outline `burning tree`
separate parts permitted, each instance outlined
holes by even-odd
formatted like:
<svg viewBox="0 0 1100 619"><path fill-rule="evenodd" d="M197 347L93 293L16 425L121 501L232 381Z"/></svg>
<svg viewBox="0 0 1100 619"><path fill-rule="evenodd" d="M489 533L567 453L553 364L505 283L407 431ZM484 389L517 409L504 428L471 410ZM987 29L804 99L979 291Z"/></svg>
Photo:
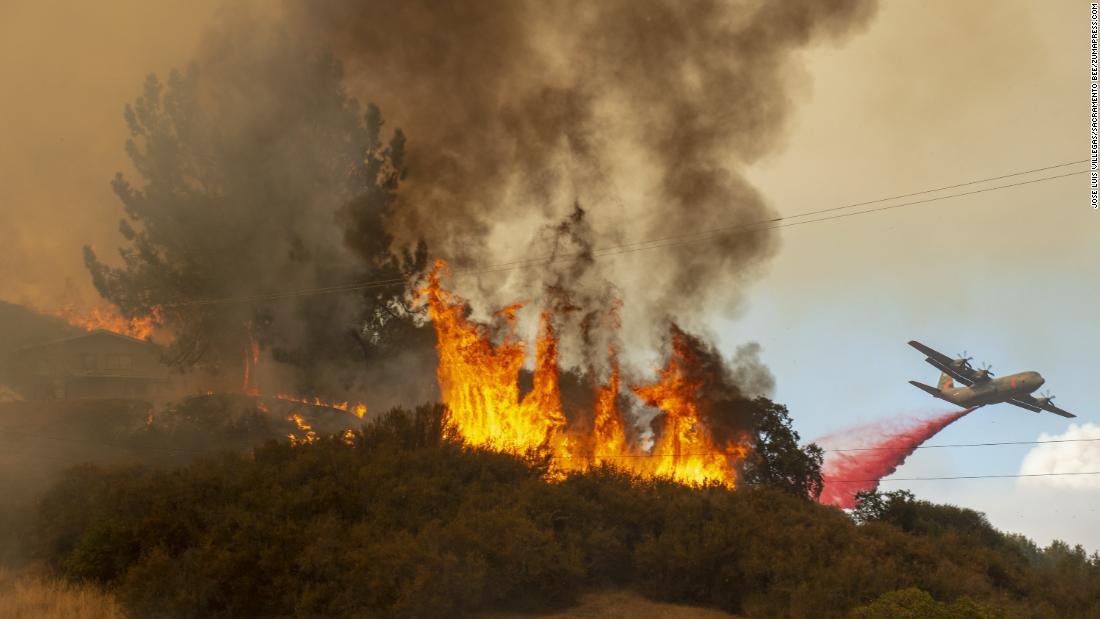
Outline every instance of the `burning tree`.
<svg viewBox="0 0 1100 619"><path fill-rule="evenodd" d="M643 477L663 477L690 484L716 483L732 488L742 484L777 486L800 496L816 498L821 488L821 450L814 445L800 447L785 408L762 398L748 398L740 391L727 364L713 347L673 324L670 328L668 361L655 380L630 387L641 402L660 411L653 424L652 445L643 445L638 432L628 428L636 423L619 396L622 379L615 346L609 350L611 372L605 383L592 385L591 411L567 411L563 403L554 312L541 311L530 390L522 394L520 380L526 359L525 342L516 336L516 304L499 311L505 330L501 335L469 318L465 301L442 287L441 277L447 266L438 261L423 290L437 338L439 387L447 410L445 422L468 444L517 453L539 452L550 457L552 469L559 473L585 470L594 465L608 464Z"/></svg>
<svg viewBox="0 0 1100 619"><path fill-rule="evenodd" d="M140 182L133 183L119 172L112 185L123 206L121 266L111 266L86 246L85 261L98 292L128 317L146 317L158 313L174 336L172 361L179 365L239 371L243 355L247 374L259 346L300 370L300 388L319 393L322 377L339 376L339 370L360 366L345 362L362 358L407 316L401 301L404 287L372 288L358 294L324 294L268 299L271 293L320 288L362 280L397 280L423 260L421 251L395 256L383 226L403 172L404 135L397 129L384 141L382 115L372 104L365 113L343 90L341 65L328 54L283 34L215 38L205 55L183 72L171 72L166 83L150 75L142 95L124 109L130 136L126 149Z"/></svg>

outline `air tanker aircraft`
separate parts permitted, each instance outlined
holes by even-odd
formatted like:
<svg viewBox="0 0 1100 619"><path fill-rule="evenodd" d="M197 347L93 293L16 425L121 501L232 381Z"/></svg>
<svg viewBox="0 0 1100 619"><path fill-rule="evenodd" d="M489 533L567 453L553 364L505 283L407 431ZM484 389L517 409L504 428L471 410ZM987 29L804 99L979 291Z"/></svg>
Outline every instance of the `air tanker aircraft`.
<svg viewBox="0 0 1100 619"><path fill-rule="evenodd" d="M1035 412L1046 411L1068 418L1077 416L1052 405L1053 395L1042 394L1037 398L1029 395L1046 382L1038 372L1030 371L1018 373L994 379L990 366L975 370L969 363L971 358L963 354L953 359L915 340L908 343L927 356L926 361L942 371L938 389L913 380L909 383L936 397L965 408L974 408L990 404L1007 403ZM956 380L964 386L959 388L953 384Z"/></svg>

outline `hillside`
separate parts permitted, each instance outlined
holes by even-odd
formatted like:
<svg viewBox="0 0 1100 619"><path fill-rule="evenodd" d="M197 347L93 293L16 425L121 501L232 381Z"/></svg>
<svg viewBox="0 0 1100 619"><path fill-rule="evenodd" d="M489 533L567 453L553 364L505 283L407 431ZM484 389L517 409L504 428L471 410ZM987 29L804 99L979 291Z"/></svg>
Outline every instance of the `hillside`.
<svg viewBox="0 0 1100 619"><path fill-rule="evenodd" d="M159 409L137 400L92 400L0 402L0 497L0 563L14 561L24 554L26 530L35 501L71 467L87 463L105 466L143 465L164 468L184 465L201 457L210 457L223 452L242 454L266 441L284 441L291 435L306 441L309 430L303 430L292 414L317 432L330 433L359 426L360 420L344 411L272 399L229 394L193 396Z"/></svg>
<svg viewBox="0 0 1100 619"><path fill-rule="evenodd" d="M507 612L489 612L478 615L478 619L633 619L643 617L650 619L732 619L736 616L721 611L699 607L657 602L648 599L635 592L623 590L611 590L586 594L580 597L577 605L565 610L534 615L529 613Z"/></svg>
<svg viewBox="0 0 1100 619"><path fill-rule="evenodd" d="M271 442L249 454L209 457L179 469L81 467L68 473L43 501L34 529L34 555L62 577L111 589L132 613L195 616L285 616L460 617L495 609L500 612L558 612L600 607L601 600L583 597L592 590L630 590L652 601L702 606L746 616L841 617L864 607L860 617L885 617L911 608L910 616L1011 617L1095 617L1100 611L1100 558L1059 543L1042 550L1024 538L999 532L975 511L923 502L903 493L879 496L852 519L843 512L773 488L690 487L604 468L547 479L549 461L468 448L443 437L439 407L422 407L412 413L395 410L351 436L338 436L303 445Z"/></svg>

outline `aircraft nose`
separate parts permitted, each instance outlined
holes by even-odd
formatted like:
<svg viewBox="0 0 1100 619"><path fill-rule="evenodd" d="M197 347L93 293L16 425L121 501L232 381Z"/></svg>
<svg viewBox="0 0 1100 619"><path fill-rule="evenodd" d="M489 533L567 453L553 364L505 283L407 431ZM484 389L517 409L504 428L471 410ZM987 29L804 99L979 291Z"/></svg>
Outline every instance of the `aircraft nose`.
<svg viewBox="0 0 1100 619"><path fill-rule="evenodd" d="M1034 374L1035 388L1041 387L1045 382L1045 380L1040 374L1036 373Z"/></svg>

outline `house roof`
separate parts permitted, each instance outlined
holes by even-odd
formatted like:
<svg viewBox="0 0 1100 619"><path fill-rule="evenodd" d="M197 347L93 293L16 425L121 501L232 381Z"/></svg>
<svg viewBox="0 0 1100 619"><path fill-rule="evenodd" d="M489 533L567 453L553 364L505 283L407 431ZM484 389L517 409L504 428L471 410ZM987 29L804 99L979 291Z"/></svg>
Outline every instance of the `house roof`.
<svg viewBox="0 0 1100 619"><path fill-rule="evenodd" d="M23 346L18 350L23 351L50 346L87 338L101 336L105 335L134 343L150 346L157 346L150 341L136 338L104 329L95 329L82 334L35 344Z"/></svg>

